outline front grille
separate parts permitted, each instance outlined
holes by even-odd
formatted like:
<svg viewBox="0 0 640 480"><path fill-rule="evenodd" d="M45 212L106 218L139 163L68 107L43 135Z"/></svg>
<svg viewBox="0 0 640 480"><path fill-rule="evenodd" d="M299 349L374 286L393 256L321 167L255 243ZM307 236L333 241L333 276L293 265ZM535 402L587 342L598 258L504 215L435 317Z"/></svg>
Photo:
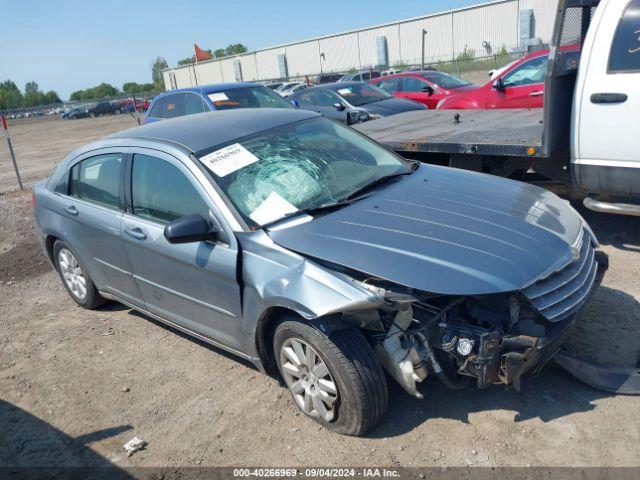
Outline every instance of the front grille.
<svg viewBox="0 0 640 480"><path fill-rule="evenodd" d="M597 274L597 263L595 259L595 252L590 234L583 230L579 245L579 255L577 259L562 269L534 283L522 291L537 310L547 319L553 322L559 322L576 312L587 300L595 283Z"/></svg>

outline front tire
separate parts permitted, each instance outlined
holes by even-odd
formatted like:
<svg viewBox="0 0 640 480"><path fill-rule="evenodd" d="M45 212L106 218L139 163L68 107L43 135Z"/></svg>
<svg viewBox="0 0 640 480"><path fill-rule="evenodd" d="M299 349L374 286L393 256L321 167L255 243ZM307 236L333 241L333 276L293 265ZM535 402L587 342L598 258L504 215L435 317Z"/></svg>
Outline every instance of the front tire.
<svg viewBox="0 0 640 480"><path fill-rule="evenodd" d="M288 316L277 326L274 336L274 351L279 370L297 405L306 415L327 428L342 434L357 436L363 435L381 421L387 411L388 397L386 378L371 346L359 330L351 326L326 333L293 316Z"/></svg>
<svg viewBox="0 0 640 480"><path fill-rule="evenodd" d="M55 265L64 286L68 293L77 304L84 308L91 310L95 309L106 303L106 299L100 295L94 284L87 274L86 270L80 262L76 254L63 242L58 240L54 244L53 250Z"/></svg>

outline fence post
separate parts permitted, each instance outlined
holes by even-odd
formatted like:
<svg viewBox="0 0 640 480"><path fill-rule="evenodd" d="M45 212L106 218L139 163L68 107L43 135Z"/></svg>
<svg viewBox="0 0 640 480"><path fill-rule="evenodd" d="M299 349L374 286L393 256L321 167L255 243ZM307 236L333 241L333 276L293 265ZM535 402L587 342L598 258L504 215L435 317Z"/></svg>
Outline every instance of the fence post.
<svg viewBox="0 0 640 480"><path fill-rule="evenodd" d="M4 115L2 115L1 118L2 127L4 131L9 151L13 164L18 183L20 190L24 190L21 178L17 164L8 129L6 119Z"/></svg>

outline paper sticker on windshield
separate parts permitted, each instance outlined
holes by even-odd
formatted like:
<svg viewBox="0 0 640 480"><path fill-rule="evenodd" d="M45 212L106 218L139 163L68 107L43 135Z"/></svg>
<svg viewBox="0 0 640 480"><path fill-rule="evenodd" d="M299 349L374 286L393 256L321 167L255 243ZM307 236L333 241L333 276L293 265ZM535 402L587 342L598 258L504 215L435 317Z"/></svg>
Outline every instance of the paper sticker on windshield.
<svg viewBox="0 0 640 480"><path fill-rule="evenodd" d="M217 92L219 93L214 93L208 94L208 98L213 102L219 102L229 100L228 96L223 92Z"/></svg>
<svg viewBox="0 0 640 480"><path fill-rule="evenodd" d="M277 220L289 214L297 212L299 209L290 203L273 190L262 203L250 214L250 218L260 225L263 225L272 221Z"/></svg>
<svg viewBox="0 0 640 480"><path fill-rule="evenodd" d="M260 159L254 155L240 144L237 143L213 152L200 158L200 161L216 175L220 178L256 162Z"/></svg>
<svg viewBox="0 0 640 480"><path fill-rule="evenodd" d="M352 94L352 91L348 88L341 88L340 90L339 88L337 92L341 95L348 95Z"/></svg>

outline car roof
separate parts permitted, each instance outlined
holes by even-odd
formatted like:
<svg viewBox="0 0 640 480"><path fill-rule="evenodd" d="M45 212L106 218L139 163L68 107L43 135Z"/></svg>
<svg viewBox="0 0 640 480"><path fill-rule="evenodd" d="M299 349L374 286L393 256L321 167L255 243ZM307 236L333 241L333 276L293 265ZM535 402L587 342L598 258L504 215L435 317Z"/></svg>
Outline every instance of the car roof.
<svg viewBox="0 0 640 480"><path fill-rule="evenodd" d="M247 108L243 109L215 111L178 117L118 132L109 136L104 139L129 139L152 140L168 143L178 144L195 153L200 152L230 141L276 127L306 119L321 116L314 112L303 110L271 108Z"/></svg>
<svg viewBox="0 0 640 480"><path fill-rule="evenodd" d="M190 92L204 94L215 93L228 90L249 87L262 86L252 82L230 82L228 83L212 84L204 85L197 87L191 87L167 91L157 96L156 98L160 98L172 94L184 92Z"/></svg>
<svg viewBox="0 0 640 480"><path fill-rule="evenodd" d="M304 91L315 89L321 89L325 88L332 89L343 88L356 85L367 85L367 82L355 81L351 81L347 82L338 82L322 84L309 87Z"/></svg>

